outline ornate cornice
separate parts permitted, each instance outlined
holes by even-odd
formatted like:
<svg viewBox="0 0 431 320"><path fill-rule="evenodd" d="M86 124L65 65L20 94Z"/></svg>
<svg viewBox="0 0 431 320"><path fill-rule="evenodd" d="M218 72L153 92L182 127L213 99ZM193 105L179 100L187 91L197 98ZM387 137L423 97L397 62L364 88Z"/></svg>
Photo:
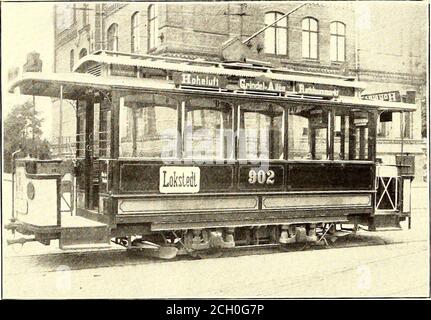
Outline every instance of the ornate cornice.
<svg viewBox="0 0 431 320"><path fill-rule="evenodd" d="M106 16L108 16L114 13L127 5L128 4L119 3L115 3L113 4L105 4L103 11Z"/></svg>
<svg viewBox="0 0 431 320"><path fill-rule="evenodd" d="M407 83L420 84L426 82L426 78L425 74L417 73L416 74L391 72L366 69L359 69L359 77L366 77L366 80L377 81L394 81L402 83Z"/></svg>
<svg viewBox="0 0 431 320"><path fill-rule="evenodd" d="M347 68L342 65L326 65L315 63L311 63L307 61L301 62L294 62L282 61L282 66L290 68L296 71L315 72L326 74L336 75L343 76L350 76L354 77L356 74L355 72Z"/></svg>

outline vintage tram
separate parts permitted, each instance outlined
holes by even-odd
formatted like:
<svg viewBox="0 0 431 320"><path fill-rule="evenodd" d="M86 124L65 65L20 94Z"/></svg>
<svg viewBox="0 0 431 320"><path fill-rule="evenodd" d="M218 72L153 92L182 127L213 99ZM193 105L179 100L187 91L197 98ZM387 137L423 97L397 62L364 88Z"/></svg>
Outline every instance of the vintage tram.
<svg viewBox="0 0 431 320"><path fill-rule="evenodd" d="M39 160L27 157L15 160L12 222L7 227L23 234L34 235L32 239L47 244L57 238L61 249L106 248L113 241L129 248L148 249L169 258L179 252L193 253L226 248L267 244L284 245L301 242L322 243L329 237L335 237L342 225L365 226L370 230L386 226L397 226L410 215L411 158L399 155L397 166L386 166L376 161L376 129L379 115L395 112L412 112L416 107L411 104L360 99L363 85L353 79L295 72L280 68L273 68L257 63L225 63L103 51L82 58L73 73L61 74L27 73L12 84L10 93L19 88L21 94L57 98L60 109L66 100L74 105L76 112L76 143L72 146L74 157L66 159Z"/></svg>

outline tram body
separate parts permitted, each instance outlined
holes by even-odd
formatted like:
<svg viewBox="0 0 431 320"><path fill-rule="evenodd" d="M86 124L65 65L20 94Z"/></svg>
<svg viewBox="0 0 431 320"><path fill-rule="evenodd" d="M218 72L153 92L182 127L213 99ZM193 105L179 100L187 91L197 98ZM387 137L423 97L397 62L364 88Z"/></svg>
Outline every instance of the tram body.
<svg viewBox="0 0 431 320"><path fill-rule="evenodd" d="M359 99L361 85L355 81L296 75L249 65L220 65L202 62L158 60L154 57L137 58L106 53L84 57L73 74L26 74L12 86L11 91L19 86L21 94L49 96L74 101L76 106L77 132L74 158L54 160L20 159L15 161L14 188L14 207L11 227L24 234L33 234L36 240L46 244L58 238L62 249L106 247L113 238L130 248L143 243L150 243L156 247L169 246L191 251L268 243L318 242L328 234L335 234L337 225L363 225L372 230L381 226L399 226L399 222L410 217L410 186L412 175L405 157L400 156L399 165L390 167L376 163L376 132L378 115L382 112L411 112L415 108L406 104L364 100ZM64 200L71 210L64 210Z"/></svg>

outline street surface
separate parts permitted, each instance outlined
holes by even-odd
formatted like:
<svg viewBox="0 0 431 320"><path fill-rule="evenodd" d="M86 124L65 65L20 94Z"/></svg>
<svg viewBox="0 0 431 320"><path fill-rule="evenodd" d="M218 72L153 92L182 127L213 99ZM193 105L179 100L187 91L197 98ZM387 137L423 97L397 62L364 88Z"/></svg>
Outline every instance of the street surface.
<svg viewBox="0 0 431 320"><path fill-rule="evenodd" d="M122 248L116 247L104 252L80 253L61 253L54 243L48 247L35 243L28 243L23 248L19 245L3 246L3 290L4 298L171 298L195 297L239 298L348 297L429 297L429 214L426 208L427 190L419 187L413 193L412 230L403 222L403 230L370 232L360 231L357 235L338 240L329 248L287 252L272 250L242 254L231 254L218 258L200 260L184 257L171 261L158 260L137 256L128 256ZM7 202L3 197L4 222L11 212L7 208Z"/></svg>

